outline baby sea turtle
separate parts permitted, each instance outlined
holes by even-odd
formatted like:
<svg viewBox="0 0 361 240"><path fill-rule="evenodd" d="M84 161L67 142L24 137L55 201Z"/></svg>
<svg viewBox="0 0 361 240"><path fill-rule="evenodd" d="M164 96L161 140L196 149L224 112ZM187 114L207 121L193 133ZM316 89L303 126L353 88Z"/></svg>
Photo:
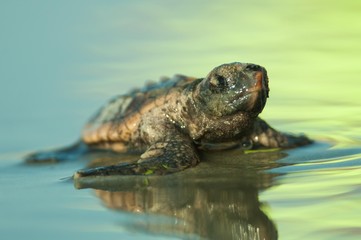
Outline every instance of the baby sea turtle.
<svg viewBox="0 0 361 240"><path fill-rule="evenodd" d="M255 64L235 62L221 65L215 68L204 78L196 78L177 75L172 78L114 98L110 101L86 124L80 140L73 146L53 151L35 153L27 157L27 162L62 161L77 158L91 151L106 150L122 153L137 152L141 153L139 160L132 162L81 170L76 173L77 176L102 175L130 175L167 174L177 172L196 165L200 162L199 150L222 149L240 146L247 149L266 148L288 148L305 145L312 142L305 136L296 136L279 132L272 128L257 116L264 108L269 92L267 72L263 67Z"/></svg>

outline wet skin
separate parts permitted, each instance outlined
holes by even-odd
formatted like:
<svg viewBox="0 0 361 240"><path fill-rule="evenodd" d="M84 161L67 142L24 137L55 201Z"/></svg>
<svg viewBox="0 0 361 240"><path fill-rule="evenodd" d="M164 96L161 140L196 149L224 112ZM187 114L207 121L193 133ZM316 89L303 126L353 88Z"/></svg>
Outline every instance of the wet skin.
<svg viewBox="0 0 361 240"><path fill-rule="evenodd" d="M177 75L172 78L157 84L150 85L142 89L133 91L128 94L116 97L107 104L86 124L81 139L75 144L69 147L53 151L33 153L27 157L26 162L66 161L79 158L90 152L97 152L107 150L119 153L141 153L140 158L136 161L117 164L78 171L74 177L79 177L103 175L148 175L155 174L160 175L174 173L199 164L199 149L209 150L230 148L239 146L247 149L268 148L289 148L306 145L312 142L305 136L297 136L279 132L272 128L264 121L258 117L265 105L269 92L267 72L263 67L253 64L235 62L221 65L215 68L204 78L195 78Z"/></svg>

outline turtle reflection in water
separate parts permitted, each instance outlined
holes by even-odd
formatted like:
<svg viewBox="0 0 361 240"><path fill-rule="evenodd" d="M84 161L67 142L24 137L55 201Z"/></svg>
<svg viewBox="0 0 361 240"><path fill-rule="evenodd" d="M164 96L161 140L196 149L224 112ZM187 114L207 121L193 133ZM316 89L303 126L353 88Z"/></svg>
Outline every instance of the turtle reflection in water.
<svg viewBox="0 0 361 240"><path fill-rule="evenodd" d="M90 152L108 150L120 153L130 152L142 154L138 160L124 164L120 159L118 164L77 171L75 177L107 175L163 175L180 171L198 164L200 160L198 149L222 149L240 146L251 149L262 148L288 148L305 145L311 142L307 137L281 133L272 128L257 116L264 108L269 91L266 69L258 65L236 62L215 67L205 78L196 78L177 75L165 81L116 97L107 104L86 124L80 141L70 147L52 151L35 153L27 157L27 162L63 161L79 158Z"/></svg>
<svg viewBox="0 0 361 240"><path fill-rule="evenodd" d="M263 170L279 166L278 159L285 157L285 153L278 151L265 152L259 151L241 154L241 148L222 152L202 152L202 161L198 167L175 174L163 176L114 176L90 178L75 178L75 185L79 188L94 188L96 194L109 209L116 210L123 215L125 211L136 214L121 222L122 226L137 232L149 232L153 234L173 236L183 239L263 239L273 240L278 238L278 232L275 224L262 210L263 203L259 201L258 192L275 184L273 179L277 175L263 171ZM93 161L99 164L111 164L111 156L106 163L102 162L103 158L98 161Z"/></svg>

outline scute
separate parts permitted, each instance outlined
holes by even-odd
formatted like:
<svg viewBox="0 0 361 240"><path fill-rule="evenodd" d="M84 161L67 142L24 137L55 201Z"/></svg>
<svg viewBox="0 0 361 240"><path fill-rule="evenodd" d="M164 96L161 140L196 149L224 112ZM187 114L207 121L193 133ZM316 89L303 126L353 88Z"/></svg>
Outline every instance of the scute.
<svg viewBox="0 0 361 240"><path fill-rule="evenodd" d="M141 115L156 106L159 106L165 102L165 97L172 88L183 87L195 80L195 78L183 76L184 75L175 75L174 77L166 80L161 80L160 82L148 84L144 87L139 89L133 90L127 94L117 96L112 99L99 110L89 121L84 128L82 138L86 143L97 143L120 138L116 135L128 134L130 133L124 133L124 131L132 131L135 129L128 126L130 125L135 126L141 119Z"/></svg>

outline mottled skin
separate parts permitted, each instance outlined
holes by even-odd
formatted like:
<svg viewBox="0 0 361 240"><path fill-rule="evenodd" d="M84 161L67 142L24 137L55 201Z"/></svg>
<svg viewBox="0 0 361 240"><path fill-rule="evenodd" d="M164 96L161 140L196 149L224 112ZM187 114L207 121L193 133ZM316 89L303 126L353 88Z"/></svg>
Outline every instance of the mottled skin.
<svg viewBox="0 0 361 240"><path fill-rule="evenodd" d="M77 177L93 175L167 174L179 171L196 165L200 161L197 149L221 149L239 146L249 149L262 147L271 148L287 148L305 145L311 142L307 137L290 135L279 132L270 127L266 122L257 117L263 109L269 92L267 72L263 67L253 64L235 62L216 67L204 78L199 79L177 75L173 78L115 98L102 108L89 122L85 127L80 141L71 147L50 152L43 152L32 154L27 158L27 162L36 162L48 160L60 161L78 157L90 151L102 149L107 149L119 152L137 152L142 153L137 162L101 167L85 170L81 170L76 173Z"/></svg>

